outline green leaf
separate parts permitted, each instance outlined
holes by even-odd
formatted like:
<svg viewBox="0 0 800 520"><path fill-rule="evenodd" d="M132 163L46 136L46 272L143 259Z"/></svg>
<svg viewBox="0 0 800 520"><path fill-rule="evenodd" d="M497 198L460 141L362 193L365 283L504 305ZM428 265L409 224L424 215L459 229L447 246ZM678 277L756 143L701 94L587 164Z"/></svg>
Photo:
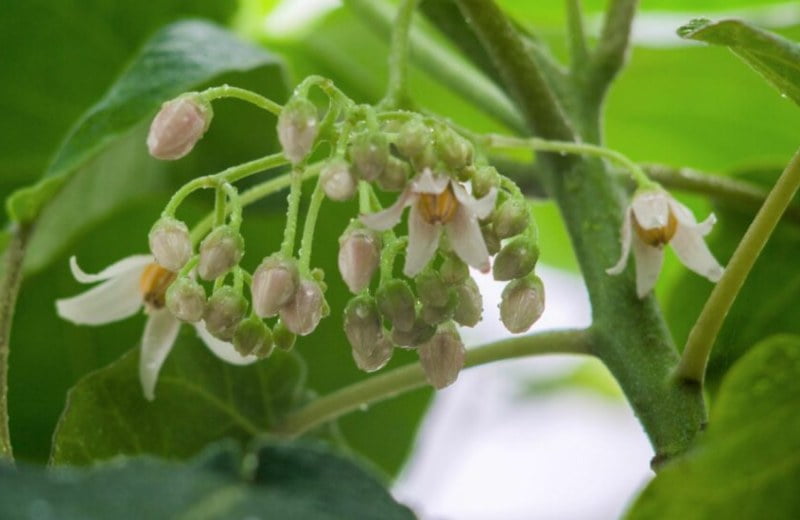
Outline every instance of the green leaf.
<svg viewBox="0 0 800 520"><path fill-rule="evenodd" d="M394 501L375 477L352 462L317 444L301 443L267 443L244 456L229 445L214 446L189 463L181 464L145 457L117 460L88 469L65 468L47 469L27 465L17 468L0 465L0 514L3 518L54 517L61 519L96 519L181 518L191 519L278 518L328 520L349 518L390 520L415 518L410 510Z"/></svg>
<svg viewBox="0 0 800 520"><path fill-rule="evenodd" d="M154 454L167 458L184 458L195 454L212 442L226 438L233 438L245 441L268 431L300 400L304 384L305 369L297 356L277 350L270 358L245 367L233 366L218 359L198 342L194 331L187 326L168 357L158 380L155 398L151 403L144 399L138 375L139 349L134 349L112 364L88 375L76 384L68 395L66 408L55 431L51 462L55 464L86 465L120 455Z"/></svg>
<svg viewBox="0 0 800 520"><path fill-rule="evenodd" d="M76 170L100 151L150 116L162 102L225 73L250 70L268 66L277 67L278 61L264 50L242 42L223 30L206 22L191 21L176 23L161 30L149 41L127 69L101 100L84 115L71 132L42 179L37 184L17 191L6 202L11 219L24 222L33 220Z"/></svg>
<svg viewBox="0 0 800 520"><path fill-rule="evenodd" d="M725 20L714 22L707 19L697 19L678 29L678 34L683 38L726 46L752 67L785 96L800 104L800 45L775 34L760 29L740 20Z"/></svg>
<svg viewBox="0 0 800 520"><path fill-rule="evenodd" d="M800 398L800 336L772 336L757 345L733 367L721 386L718 403L711 413L708 430L687 454L664 468L648 486L633 506L628 518L635 520L678 518L687 520L717 518L758 519L791 519L800 517L800 496L797 492L797 483L800 479L800 415L796 412Z"/></svg>

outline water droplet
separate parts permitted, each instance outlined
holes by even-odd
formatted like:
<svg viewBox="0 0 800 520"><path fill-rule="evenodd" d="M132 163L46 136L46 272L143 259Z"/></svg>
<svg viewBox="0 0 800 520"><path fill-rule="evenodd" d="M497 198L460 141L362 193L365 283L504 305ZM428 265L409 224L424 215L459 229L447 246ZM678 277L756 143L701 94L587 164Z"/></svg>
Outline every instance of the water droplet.
<svg viewBox="0 0 800 520"><path fill-rule="evenodd" d="M369 407L368 403L364 402L365 403L361 403L358 408L360 411L364 412L368 411Z"/></svg>

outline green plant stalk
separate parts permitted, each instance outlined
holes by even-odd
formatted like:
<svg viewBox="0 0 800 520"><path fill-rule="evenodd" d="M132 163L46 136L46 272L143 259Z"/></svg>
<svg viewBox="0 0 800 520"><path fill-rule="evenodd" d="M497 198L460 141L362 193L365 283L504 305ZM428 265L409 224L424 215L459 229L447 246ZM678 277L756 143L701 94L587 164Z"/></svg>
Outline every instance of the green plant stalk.
<svg viewBox="0 0 800 520"><path fill-rule="evenodd" d="M320 208L325 196L321 180L319 178L312 194L308 209L306 215L299 253L299 266L301 273L309 273L313 242L316 224Z"/></svg>
<svg viewBox="0 0 800 520"><path fill-rule="evenodd" d="M409 34L414 12L420 0L401 0L393 25L388 63L389 69L389 76L387 92L379 107L387 109L398 108L407 105L407 70Z"/></svg>
<svg viewBox="0 0 800 520"><path fill-rule="evenodd" d="M800 148L783 172L735 250L722 277L712 291L689 335L676 375L678 379L702 384L711 350L727 315L747 277L769 238L800 187Z"/></svg>
<svg viewBox="0 0 800 520"><path fill-rule="evenodd" d="M338 390L328 395L315 400L302 408L289 414L273 433L290 437L298 436L334 419L368 405L379 402L420 387L426 384L425 375L420 363L413 363L385 373L377 375ZM510 338L468 351L465 367L473 367L501 360L545 354L589 354L591 350L591 335L585 330L562 330Z"/></svg>
<svg viewBox="0 0 800 520"><path fill-rule="evenodd" d="M16 300L22 283L22 270L26 246L32 230L31 225L21 225L14 230L5 252L5 263L0 284L0 461L5 460L13 461L13 451L10 437L8 407L8 361L10 350L10 339Z"/></svg>
<svg viewBox="0 0 800 520"><path fill-rule="evenodd" d="M584 90L586 103L598 109L598 115L604 96L613 80L624 65L628 48L632 23L638 4L638 0L610 0L598 44L590 58L587 82Z"/></svg>
<svg viewBox="0 0 800 520"><path fill-rule="evenodd" d="M275 115L279 115L283 108L280 104L276 103L269 99L248 90L223 84L222 86L212 87L200 93L201 96L208 101L224 98L236 98L250 103Z"/></svg>
<svg viewBox="0 0 800 520"><path fill-rule="evenodd" d="M287 197L287 206L288 204L286 226L284 232L284 237L280 249L281 254L285 257L289 257L293 256L299 213L300 200L302 195L302 169L294 168L291 173L291 178L290 191Z"/></svg>
<svg viewBox="0 0 800 520"><path fill-rule="evenodd" d="M589 59L589 54L585 34L581 0L566 0L565 4L567 15L567 29L570 52L570 68L574 73L582 71Z"/></svg>
<svg viewBox="0 0 800 520"><path fill-rule="evenodd" d="M653 296L641 300L636 296L633 269L629 268L623 275L611 277L604 271L619 258L619 232L628 201L624 188L598 159L579 157L560 157L542 153L540 161L544 170L545 186L559 205L581 267L592 305L593 321L593 351L606 365L620 384L656 451L654 466L687 448L707 419L700 386L681 384L670 377L679 357ZM462 11L492 57L535 134L548 140L571 141L575 139L559 105L546 87L546 83L536 65L524 51L524 46L514 28L495 4L487 0L458 0ZM599 127L599 119L582 122L581 128ZM584 110L580 114L600 113L599 109Z"/></svg>

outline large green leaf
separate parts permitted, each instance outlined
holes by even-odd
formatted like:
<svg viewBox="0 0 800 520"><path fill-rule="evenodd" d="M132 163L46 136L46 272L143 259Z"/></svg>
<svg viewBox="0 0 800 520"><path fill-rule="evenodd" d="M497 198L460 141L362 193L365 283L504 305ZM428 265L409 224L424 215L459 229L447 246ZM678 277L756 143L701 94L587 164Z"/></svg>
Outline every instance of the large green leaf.
<svg viewBox="0 0 800 520"><path fill-rule="evenodd" d="M784 95L800 105L800 45L773 33L762 30L740 20L725 20L714 22L707 19L697 19L682 27L677 31L681 37L729 47L735 53L758 72Z"/></svg>
<svg viewBox="0 0 800 520"><path fill-rule="evenodd" d="M734 366L721 385L718 403L711 413L708 430L687 454L664 468L648 486L634 505L628 517L637 520L679 518L688 520L713 518L760 519L792 519L800 517L800 496L797 492L797 484L800 479L800 415L796 412L800 399L800 337L786 335L773 337L760 343Z"/></svg>
<svg viewBox="0 0 800 520"><path fill-rule="evenodd" d="M25 465L16 469L5 465L0 466L0 515L4 518L57 518L67 520L104 519L175 518L198 519L265 518L332 520L348 518L391 520L415 518L410 510L395 502L375 477L352 462L316 444L300 443L269 443L255 449L243 457L236 448L226 445L216 446L189 463L181 464L144 457L121 459L89 469L63 468L49 469Z"/></svg>

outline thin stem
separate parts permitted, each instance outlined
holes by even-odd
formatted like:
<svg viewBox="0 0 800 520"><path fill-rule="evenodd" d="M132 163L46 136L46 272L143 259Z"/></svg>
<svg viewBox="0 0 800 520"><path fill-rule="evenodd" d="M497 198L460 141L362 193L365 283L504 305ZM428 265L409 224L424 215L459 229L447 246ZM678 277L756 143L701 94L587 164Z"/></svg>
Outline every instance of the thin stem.
<svg viewBox="0 0 800 520"><path fill-rule="evenodd" d="M299 212L299 208L302 191L302 170L296 168L291 171L291 183L290 192L287 197L288 205L286 226L284 230L284 238L280 249L282 256L289 257L293 255Z"/></svg>
<svg viewBox="0 0 800 520"><path fill-rule="evenodd" d="M224 224L226 213L226 197L225 193L220 185L217 185L215 189L215 205L214 209L215 217L214 224L216 228Z"/></svg>
<svg viewBox="0 0 800 520"><path fill-rule="evenodd" d="M407 237L395 238L393 233L385 238L388 242L381 252L380 267L380 284L381 286L387 283L392 277L393 270L396 257L399 252L406 248L408 241Z"/></svg>
<svg viewBox="0 0 800 520"><path fill-rule="evenodd" d="M278 426L277 433L291 437L297 436L325 423L367 405L382 401L422 386L426 383L425 374L417 362L380 375L374 376L339 390L313 401L304 407L288 415L282 425ZM465 367L472 367L506 359L545 354L588 354L591 350L591 339L589 331L579 330L563 330L511 338L468 351Z"/></svg>
<svg viewBox="0 0 800 520"><path fill-rule="evenodd" d="M746 279L766 243L800 186L800 150L798 150L783 172L734 252L722 277L714 288L689 336L680 362L675 375L680 379L702 383L710 354L717 336L727 314Z"/></svg>
<svg viewBox="0 0 800 520"><path fill-rule="evenodd" d="M389 109L403 106L407 98L406 86L407 80L407 70L409 35L413 15L419 0L402 0L398 8L392 31L389 59L389 76L387 92L380 104L381 107Z"/></svg>
<svg viewBox="0 0 800 520"><path fill-rule="evenodd" d="M638 5L638 0L611 0L608 8L598 44L591 59L588 83L586 89L586 93L590 100L590 103L599 105L609 86L625 62L630 39L630 34L634 16Z"/></svg>
<svg viewBox="0 0 800 520"><path fill-rule="evenodd" d="M299 253L299 268L302 273L306 273L309 271L313 242L317 219L321 205L325 197L321 179L318 179L317 183L311 197L304 224L304 228Z"/></svg>
<svg viewBox="0 0 800 520"><path fill-rule="evenodd" d="M280 104L276 103L271 100L251 91L244 89L227 85L223 85L209 88L200 94L207 100L211 101L222 98L236 98L250 103L275 115L279 115L283 108Z"/></svg>
<svg viewBox="0 0 800 520"><path fill-rule="evenodd" d="M581 4L581 0L566 0L567 24L571 60L570 65L571 70L575 73L582 71L585 67L588 60L589 53L585 36L583 14Z"/></svg>
<svg viewBox="0 0 800 520"><path fill-rule="evenodd" d="M25 251L32 229L30 225L22 225L14 230L5 253L5 262L2 279L0 283L0 461L5 460L13 461L13 453L9 428L8 399L8 362L10 347L10 338L15 306L22 280L22 270Z"/></svg>
<svg viewBox="0 0 800 520"><path fill-rule="evenodd" d="M226 213L230 213L230 224L233 229L238 231L242 221L242 207L238 195L237 189L231 184L226 182L221 185L221 191L227 196L228 205L230 209L226 209ZM225 217L225 213L223 213L222 220L224 223Z"/></svg>

